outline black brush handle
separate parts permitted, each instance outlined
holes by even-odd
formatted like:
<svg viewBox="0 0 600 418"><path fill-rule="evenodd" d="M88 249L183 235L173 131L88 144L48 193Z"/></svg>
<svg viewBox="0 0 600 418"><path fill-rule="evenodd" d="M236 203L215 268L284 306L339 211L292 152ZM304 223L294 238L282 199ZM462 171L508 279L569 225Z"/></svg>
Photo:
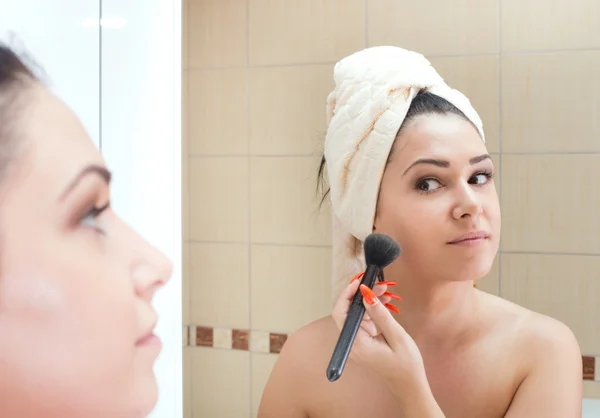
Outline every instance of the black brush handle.
<svg viewBox="0 0 600 418"><path fill-rule="evenodd" d="M334 382L340 378L347 362L351 349L353 343L358 331L365 312L362 294L359 289L356 293L353 299L346 319L333 352L330 362L327 369L327 377L330 382ZM368 265L361 283L372 289L377 279L379 271L378 267L372 265Z"/></svg>

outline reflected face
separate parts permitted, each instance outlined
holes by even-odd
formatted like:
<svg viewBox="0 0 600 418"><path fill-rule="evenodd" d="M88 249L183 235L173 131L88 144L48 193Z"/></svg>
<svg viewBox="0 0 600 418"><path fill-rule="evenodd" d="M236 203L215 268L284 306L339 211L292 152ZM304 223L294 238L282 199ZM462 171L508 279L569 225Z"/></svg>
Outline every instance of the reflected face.
<svg viewBox="0 0 600 418"><path fill-rule="evenodd" d="M396 145L382 181L375 224L375 231L387 234L396 239L402 249L402 255L396 263L407 274L427 280L446 280L450 281L473 280L480 278L489 272L498 249L501 225L499 203L493 179L494 165L476 129L467 121L455 115L421 115L405 128L396 140Z"/></svg>
<svg viewBox="0 0 600 418"><path fill-rule="evenodd" d="M37 416L70 418L143 417L153 408L158 393L152 367L160 351L160 342L151 336L157 317L151 305L154 294L171 276L171 265L165 256L146 243L114 214L110 206L109 173L100 154L73 113L44 87L35 86L28 95L25 109L15 126L23 141L23 152L3 186L0 210L0 297L0 399L0 416Z"/></svg>

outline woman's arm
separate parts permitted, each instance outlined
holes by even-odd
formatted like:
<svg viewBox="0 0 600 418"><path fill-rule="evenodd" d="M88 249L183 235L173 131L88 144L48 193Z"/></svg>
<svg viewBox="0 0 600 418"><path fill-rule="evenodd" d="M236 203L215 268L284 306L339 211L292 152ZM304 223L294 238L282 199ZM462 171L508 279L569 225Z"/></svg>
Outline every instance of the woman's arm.
<svg viewBox="0 0 600 418"><path fill-rule="evenodd" d="M425 380L412 388L408 387L398 388L390 387L392 393L397 401L404 418L446 418L434 397L429 385Z"/></svg>

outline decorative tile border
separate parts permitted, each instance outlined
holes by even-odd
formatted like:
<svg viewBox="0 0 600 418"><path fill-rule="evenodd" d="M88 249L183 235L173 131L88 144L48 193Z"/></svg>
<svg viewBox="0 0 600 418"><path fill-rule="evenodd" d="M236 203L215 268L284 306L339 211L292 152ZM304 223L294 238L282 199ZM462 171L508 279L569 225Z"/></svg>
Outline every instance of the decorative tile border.
<svg viewBox="0 0 600 418"><path fill-rule="evenodd" d="M582 356L583 370L583 380L592 381L600 381L600 357L588 356Z"/></svg>
<svg viewBox="0 0 600 418"><path fill-rule="evenodd" d="M267 331L237 329L188 325L190 326L184 327L184 346L195 346L248 351L262 353L271 353L278 354L287 340L289 334L267 332ZM600 356L582 356L583 374L583 380L600 382Z"/></svg>
<svg viewBox="0 0 600 418"><path fill-rule="evenodd" d="M270 353L279 354L288 337L287 334L253 330L236 329L215 327L197 326L191 325L187 327L187 339L186 346L196 346L238 350L265 353Z"/></svg>

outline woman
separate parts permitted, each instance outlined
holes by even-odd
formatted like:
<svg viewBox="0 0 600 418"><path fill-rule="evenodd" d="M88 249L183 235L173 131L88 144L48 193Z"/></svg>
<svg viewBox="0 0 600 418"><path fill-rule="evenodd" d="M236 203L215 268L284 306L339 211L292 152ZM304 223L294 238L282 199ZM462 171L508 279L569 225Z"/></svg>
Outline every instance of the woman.
<svg viewBox="0 0 600 418"><path fill-rule="evenodd" d="M328 99L329 124L320 176L326 163L334 221L334 287L340 290L332 315L308 325L291 336L282 351L265 388L259 412L259 418L447 417L458 418L573 418L581 416L582 366L578 343L569 329L559 322L473 288L473 282L489 273L500 242L500 209L493 179L495 168L485 146L481 120L464 95L448 87L422 55L392 47L377 47L358 52L336 64L335 72L336 87ZM326 369L353 295L358 291L360 280L348 281L364 268L360 243L373 231L389 235L399 243L403 254L385 270L385 282L375 286L374 292L361 286L366 314L354 344L348 364L340 380L331 384L326 378ZM395 285L400 289L402 313L393 316L388 287Z"/></svg>
<svg viewBox="0 0 600 418"><path fill-rule="evenodd" d="M151 305L154 294L171 276L171 265L165 256L145 242L113 213L110 206L110 175L100 154L73 113L55 96L39 82L27 66L6 46L0 44L0 149L1 185L0 228L1 232L0 289L0 416L20 418L130 418L147 416L157 400L157 388L152 366L162 346L153 331L158 318Z"/></svg>

